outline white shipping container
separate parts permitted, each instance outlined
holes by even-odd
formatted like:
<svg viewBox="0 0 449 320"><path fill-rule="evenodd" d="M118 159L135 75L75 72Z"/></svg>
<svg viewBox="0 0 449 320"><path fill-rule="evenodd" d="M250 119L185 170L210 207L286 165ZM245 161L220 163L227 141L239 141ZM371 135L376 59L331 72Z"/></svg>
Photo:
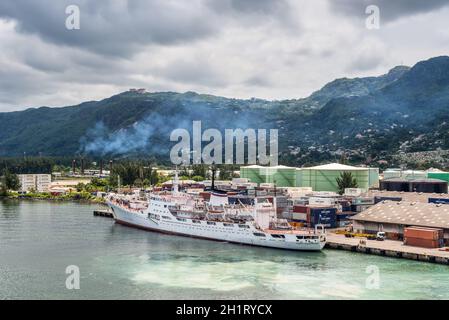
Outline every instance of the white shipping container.
<svg viewBox="0 0 449 320"><path fill-rule="evenodd" d="M297 213L293 212L292 215L293 220L307 221L307 213Z"/></svg>
<svg viewBox="0 0 449 320"><path fill-rule="evenodd" d="M309 205L312 206L331 206L335 203L335 199L331 198L326 198L310 197L309 200Z"/></svg>
<svg viewBox="0 0 449 320"><path fill-rule="evenodd" d="M344 195L349 196L360 196L362 193L364 191L360 188L345 188L345 190Z"/></svg>

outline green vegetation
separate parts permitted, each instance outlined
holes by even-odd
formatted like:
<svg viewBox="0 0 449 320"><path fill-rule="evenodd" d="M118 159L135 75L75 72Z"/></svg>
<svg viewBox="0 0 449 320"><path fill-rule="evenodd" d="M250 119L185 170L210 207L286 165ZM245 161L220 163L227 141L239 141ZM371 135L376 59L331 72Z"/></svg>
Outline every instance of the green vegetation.
<svg viewBox="0 0 449 320"><path fill-rule="evenodd" d="M153 169L154 164L150 162L138 161L123 161L116 163L114 163L112 172L108 182L103 181L104 186L118 187L120 181L120 186L133 186L142 188L151 186L156 185L160 182L160 178L158 174L156 169Z"/></svg>
<svg viewBox="0 0 449 320"><path fill-rule="evenodd" d="M338 191L340 195L344 194L346 188L356 188L358 187L358 183L356 178L354 177L353 176L351 172L342 172L340 176L336 178L336 180L338 187Z"/></svg>
<svg viewBox="0 0 449 320"><path fill-rule="evenodd" d="M104 199L96 197L90 193L85 191L79 192L70 192L66 194L56 195L49 193L43 193L29 192L25 194L20 194L16 192L12 192L7 194L8 198L21 199L49 200L60 201L86 201L98 203L104 203Z"/></svg>
<svg viewBox="0 0 449 320"><path fill-rule="evenodd" d="M2 170L4 171L0 173L0 196L7 196L8 194L8 190L14 190L16 191L20 189L20 183L17 175L11 172L7 168Z"/></svg>

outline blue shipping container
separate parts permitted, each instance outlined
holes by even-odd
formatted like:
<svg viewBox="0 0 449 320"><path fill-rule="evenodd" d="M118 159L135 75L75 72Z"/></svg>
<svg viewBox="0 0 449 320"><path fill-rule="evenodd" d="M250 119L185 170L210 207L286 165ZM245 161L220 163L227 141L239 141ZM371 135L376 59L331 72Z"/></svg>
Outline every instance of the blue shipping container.
<svg viewBox="0 0 449 320"><path fill-rule="evenodd" d="M443 204L449 204L449 199L439 198L429 198L428 201L428 203Z"/></svg>
<svg viewBox="0 0 449 320"><path fill-rule="evenodd" d="M336 215L337 217L337 209L335 208L311 208L310 211L310 218L312 226L314 226L318 224L321 224L328 228L336 228L337 226Z"/></svg>

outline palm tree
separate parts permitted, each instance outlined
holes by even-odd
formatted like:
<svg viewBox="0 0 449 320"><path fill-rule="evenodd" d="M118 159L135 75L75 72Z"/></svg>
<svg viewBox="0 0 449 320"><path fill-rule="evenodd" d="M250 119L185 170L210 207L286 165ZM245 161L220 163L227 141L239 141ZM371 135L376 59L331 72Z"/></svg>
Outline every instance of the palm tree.
<svg viewBox="0 0 449 320"><path fill-rule="evenodd" d="M342 172L339 177L335 178L338 186L338 191L340 195L344 194L346 188L356 188L358 187L358 183L356 178L354 177L353 176L351 172Z"/></svg>

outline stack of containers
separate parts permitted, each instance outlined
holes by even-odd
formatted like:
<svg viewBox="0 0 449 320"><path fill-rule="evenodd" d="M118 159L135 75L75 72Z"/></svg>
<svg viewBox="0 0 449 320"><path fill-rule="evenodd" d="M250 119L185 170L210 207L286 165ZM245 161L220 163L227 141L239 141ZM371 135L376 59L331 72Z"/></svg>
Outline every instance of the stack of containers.
<svg viewBox="0 0 449 320"><path fill-rule="evenodd" d="M307 223L311 228L318 224L321 224L328 228L337 228L337 209L334 207L315 207L300 205L294 205L293 210L292 217L294 221Z"/></svg>
<svg viewBox="0 0 449 320"><path fill-rule="evenodd" d="M430 228L418 227L409 227L404 229L404 244L412 246L427 248L441 248L444 244L443 229Z"/></svg>
<svg viewBox="0 0 449 320"><path fill-rule="evenodd" d="M316 208L309 208L308 217L308 219L309 225L313 227L318 224L324 225L327 228L336 228L337 226L337 221L336 217L337 213L337 209L334 207L320 208L314 207Z"/></svg>
<svg viewBox="0 0 449 320"><path fill-rule="evenodd" d="M305 205L294 205L293 207L292 220L300 222L308 222L308 217L309 207Z"/></svg>

